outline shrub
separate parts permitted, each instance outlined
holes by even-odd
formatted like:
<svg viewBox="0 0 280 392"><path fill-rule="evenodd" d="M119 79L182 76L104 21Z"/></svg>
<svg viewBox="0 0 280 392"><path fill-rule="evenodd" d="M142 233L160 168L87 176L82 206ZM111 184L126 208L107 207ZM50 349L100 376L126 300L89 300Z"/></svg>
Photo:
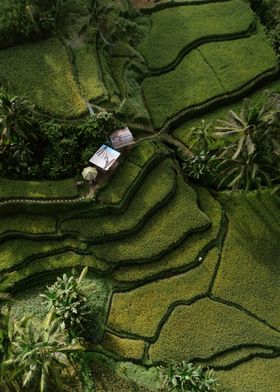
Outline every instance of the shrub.
<svg viewBox="0 0 280 392"><path fill-rule="evenodd" d="M56 316L62 320L62 328L67 330L71 339L71 340L83 336L88 327L89 321L89 314L90 312L87 303L87 298L82 292L82 282L87 272L87 267L85 267L78 279L73 274L69 277L65 274L63 274L62 278L58 277L56 282L51 286L47 286L46 293L41 295L45 300L48 310L54 312Z"/></svg>
<svg viewBox="0 0 280 392"><path fill-rule="evenodd" d="M161 376L165 382L163 384L167 386L169 391L187 392L217 392L217 380L214 375L214 370L204 369L200 366L196 367L191 363L187 363L186 361L181 361L183 362L171 364L168 368L160 367Z"/></svg>

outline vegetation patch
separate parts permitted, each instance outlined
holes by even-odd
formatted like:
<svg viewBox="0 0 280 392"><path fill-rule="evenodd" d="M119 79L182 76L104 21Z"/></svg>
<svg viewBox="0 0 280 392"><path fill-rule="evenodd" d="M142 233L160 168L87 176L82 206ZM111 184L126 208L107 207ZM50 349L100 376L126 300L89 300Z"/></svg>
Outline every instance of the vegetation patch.
<svg viewBox="0 0 280 392"><path fill-rule="evenodd" d="M18 232L34 234L39 234L54 233L56 230L56 218L53 216L41 215L37 215L29 214L31 215L17 214L7 215L1 216L0 225L0 235L7 232Z"/></svg>
<svg viewBox="0 0 280 392"><path fill-rule="evenodd" d="M226 392L241 392L248 391L261 392L266 391L275 392L279 391L280 375L278 370L280 365L280 358L272 358L268 359L264 358L255 358L249 362L242 364L235 368L229 371L219 371L216 373L221 389Z"/></svg>
<svg viewBox="0 0 280 392"><path fill-rule="evenodd" d="M181 361L182 360L191 361L195 358L207 358L222 351L227 350L239 345L262 345L275 346L279 348L280 342L280 337L279 333L272 330L268 326L249 316L235 307L212 301L208 298L204 298L188 306L182 305L175 308L161 330L158 340L150 347L150 357L153 362L168 362L171 360Z"/></svg>
<svg viewBox="0 0 280 392"><path fill-rule="evenodd" d="M98 63L96 51L92 45L88 45L73 49L75 58L75 63L78 75L80 85L85 95L89 101L100 99L106 95L106 91L102 81Z"/></svg>
<svg viewBox="0 0 280 392"><path fill-rule="evenodd" d="M28 181L12 180L0 178L0 199L27 198L45 199L52 198L73 198L78 196L78 192L76 184L75 179L71 179L58 181Z"/></svg>
<svg viewBox="0 0 280 392"><path fill-rule="evenodd" d="M183 267L195 262L200 252L204 250L209 244L217 238L220 228L222 217L222 212L220 204L213 198L205 188L199 187L195 187L198 197L199 205L202 210L209 218L211 222L211 226L205 230L199 233L194 233L185 240L181 245L165 255L159 260L154 262L131 266L121 267L115 270L113 274L114 279L124 282L143 280L171 270L175 270Z"/></svg>
<svg viewBox="0 0 280 392"><path fill-rule="evenodd" d="M97 244L92 247L92 252L96 257L107 261L114 264L136 260L140 261L143 260L147 261L162 255L177 245L188 235L197 230L204 230L210 223L209 218L198 208L196 194L190 186L185 183L183 177L177 176L177 189L175 195L165 208L157 212L152 219L148 221L137 235L130 236L129 238L117 241L112 241L105 244Z"/></svg>
<svg viewBox="0 0 280 392"><path fill-rule="evenodd" d="M102 346L107 350L120 356L121 357L129 359L136 359L140 360L142 358L144 351L144 341L140 340L136 340L126 338L122 338L107 332L105 334L102 342Z"/></svg>
<svg viewBox="0 0 280 392"><path fill-rule="evenodd" d="M112 328L147 337L153 337L156 333L159 324L162 320L172 304L182 301L188 301L200 294L207 292L218 258L216 249L213 249L199 267L182 274L150 283L128 292L117 292L113 294L108 321L108 325Z"/></svg>
<svg viewBox="0 0 280 392"><path fill-rule="evenodd" d="M37 259L20 269L6 274L0 284L0 290L3 291L16 287L16 285L23 281L26 286L26 280L27 280L34 285L40 283L39 275L42 275L44 281L46 281L46 275L51 278L61 270L71 268L78 268L87 266L95 270L103 272L107 270L108 266L96 259L90 255L82 255L78 254L73 251L65 251L64 253Z"/></svg>
<svg viewBox="0 0 280 392"><path fill-rule="evenodd" d="M28 95L31 101L37 104L42 110L61 116L69 117L78 116L85 112L85 103L81 97L73 76L71 66L65 49L58 39L53 38L35 44L31 43L18 46L8 49L0 51L0 80L6 84L11 83L14 93L21 95Z"/></svg>
<svg viewBox="0 0 280 392"><path fill-rule="evenodd" d="M139 46L139 49L147 61L149 67L158 69L163 68L173 63L179 55L191 48L194 44L198 44L204 41L212 40L219 37L224 39L228 36L234 36L248 31L255 18L248 4L238 0L234 0L221 3L210 3L202 5L185 6L169 8L153 13L150 18L151 24L151 29Z"/></svg>
<svg viewBox="0 0 280 392"><path fill-rule="evenodd" d="M225 194L220 196L220 200L224 204L229 221L228 233L223 247L222 260L214 287L214 294L241 305L276 327L280 329L280 323L278 315L280 309L278 298L280 294L279 280L280 276L280 255L279 251L280 223L279 213L280 199L276 194L272 195L268 190L260 194L253 192L246 195L241 193L232 195Z"/></svg>
<svg viewBox="0 0 280 392"><path fill-rule="evenodd" d="M95 209L91 216L89 211L88 216L67 219L61 224L60 229L64 232L69 232L73 231L77 232L88 239L104 239L116 236L124 236L130 232L134 232L136 228L148 218L153 211L166 202L172 195L176 185L174 169L170 161L163 161L150 172L139 188L128 207L127 211L121 215L106 215L94 216Z"/></svg>
<svg viewBox="0 0 280 392"><path fill-rule="evenodd" d="M241 100L236 102L223 106L203 115L203 118L207 124L211 122L215 126L218 120L226 117L229 111L232 110L236 112L240 112L243 104L243 100ZM174 137L181 141L188 146L189 136L192 128L197 128L195 127L201 126L201 122L202 118L200 116L189 120L172 132ZM252 105L257 105L263 102L266 97L264 93L267 89L268 91L280 93L280 80L277 80L270 83L266 84L266 90L261 89L253 93L248 96Z"/></svg>
<svg viewBox="0 0 280 392"><path fill-rule="evenodd" d="M277 60L274 52L266 38L262 27L258 26L258 33L248 38L239 39L234 41L217 42L209 43L202 45L196 50L189 53L175 69L175 70L163 75L146 78L143 83L143 92L154 123L155 127L159 128L168 120L184 109L197 105L224 94L232 92L239 89L264 73L277 67ZM264 57L264 61L260 63L259 59L260 53ZM207 74L207 79L200 76Z"/></svg>

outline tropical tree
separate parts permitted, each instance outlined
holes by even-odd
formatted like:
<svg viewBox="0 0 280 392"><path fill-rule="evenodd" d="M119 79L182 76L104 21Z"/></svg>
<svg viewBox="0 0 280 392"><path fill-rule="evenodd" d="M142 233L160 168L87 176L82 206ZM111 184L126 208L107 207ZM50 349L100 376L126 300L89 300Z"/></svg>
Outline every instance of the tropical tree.
<svg viewBox="0 0 280 392"><path fill-rule="evenodd" d="M206 122L203 118L200 125L195 127L192 127L191 130L188 135L186 142L189 148L193 151L205 151L209 150L210 146L215 142L215 137L214 139L213 132L214 132L212 122Z"/></svg>
<svg viewBox="0 0 280 392"><path fill-rule="evenodd" d="M90 312L87 303L88 302L86 297L81 290L83 281L87 273L87 267L85 267L78 278L73 275L69 277L65 274L63 274L62 278L58 277L56 282L51 286L47 286L46 293L41 295L45 300L48 309L53 312L59 319L64 330L64 327L68 332L71 340L75 340L83 335L87 329L89 322L89 316Z"/></svg>
<svg viewBox="0 0 280 392"><path fill-rule="evenodd" d="M219 188L224 187L232 189L241 189L248 190L254 188L271 187L280 179L280 166L279 162L280 152L280 95L266 92L266 97L262 105L258 106L251 106L249 100L244 100L240 115L230 110L227 120L219 120L220 126L216 127L216 131L214 135L225 140L225 146L217 153L216 164L216 181Z"/></svg>
<svg viewBox="0 0 280 392"><path fill-rule="evenodd" d="M21 140L28 140L31 138L36 138L36 134L32 131L32 127L34 118L34 105L31 105L26 97L15 96L11 96L7 93L3 92L0 95L0 144L7 144L16 143Z"/></svg>
<svg viewBox="0 0 280 392"><path fill-rule="evenodd" d="M265 91L266 96L262 105L260 106L251 106L249 99L244 99L240 115L231 110L229 111L227 120L219 120L220 126L216 127L215 137L230 140L230 148L233 152L232 159L238 158L240 154L245 153L249 155L254 154L256 150L260 151L263 147L268 145L274 149L278 154L280 150L279 135L276 135L280 128L280 94L272 94L267 91Z"/></svg>
<svg viewBox="0 0 280 392"><path fill-rule="evenodd" d="M59 392L63 391L63 386L61 381L62 375L62 370L71 368L71 363L69 359L71 353L80 352L84 351L83 345L75 343L75 345L67 343L67 336L65 332L61 327L61 320L55 317L54 312L49 312L42 325L38 326L29 318L22 319L19 323L15 323L14 332L11 345L11 352L8 359L3 364L6 370L10 375L9 381L12 382L14 379L21 380L23 391L33 391L45 392L51 390Z"/></svg>

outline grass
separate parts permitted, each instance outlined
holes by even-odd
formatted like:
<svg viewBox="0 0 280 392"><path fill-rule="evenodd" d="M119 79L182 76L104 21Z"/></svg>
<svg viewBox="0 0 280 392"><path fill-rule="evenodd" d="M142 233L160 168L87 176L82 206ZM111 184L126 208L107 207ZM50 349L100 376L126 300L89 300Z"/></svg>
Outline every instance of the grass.
<svg viewBox="0 0 280 392"><path fill-rule="evenodd" d="M126 378L125 379L125 375L121 376L120 373L117 373L112 370L97 363L93 362L92 367L92 373L94 381L95 392L138 392L149 392L149 390L144 387L137 386L134 382Z"/></svg>
<svg viewBox="0 0 280 392"><path fill-rule="evenodd" d="M101 79L97 57L96 51L92 45L87 45L89 46L85 46L73 49L75 57L75 63L78 75L79 80L82 90L86 96L89 101L93 101L101 98L106 96L106 92L105 88Z"/></svg>
<svg viewBox="0 0 280 392"><path fill-rule="evenodd" d="M192 50L173 71L163 75L150 77L145 79L142 83L145 100L150 112L154 126L159 129L169 117L170 118L183 109L192 105L201 103L214 96L217 96L223 93L223 90L215 76L200 54L198 50ZM202 75L207 75L207 78L202 78Z"/></svg>
<svg viewBox="0 0 280 392"><path fill-rule="evenodd" d="M217 250L213 249L200 266L185 273L168 278L149 283L128 292L117 292L113 294L108 321L110 328L136 334L145 337L153 337L156 333L159 324L168 310L169 306L178 301L183 300L189 300L198 295L207 291L218 259Z"/></svg>
<svg viewBox="0 0 280 392"><path fill-rule="evenodd" d="M216 376L218 377L221 390L225 392L242 392L247 391L262 392L266 391L273 392L279 392L280 375L279 373L280 359L279 357L277 358L272 358L268 359L264 358L255 358L250 361L239 366L229 371L222 371L216 372Z"/></svg>
<svg viewBox="0 0 280 392"><path fill-rule="evenodd" d="M32 181L12 180L0 178L0 199L25 198L47 199L50 198L73 198L78 196L78 192L76 184L73 178L65 180L55 181Z"/></svg>
<svg viewBox="0 0 280 392"><path fill-rule="evenodd" d="M185 237L193 231L203 229L210 223L209 219L198 207L196 201L196 195L192 188L185 183L182 177L177 177L177 189L175 195L165 208L157 212L152 219L147 222L138 234L122 240L117 240L104 244L97 244L92 247L92 252L97 258L102 259L114 264L131 261L140 260L149 260L153 258L159 257L176 245Z"/></svg>
<svg viewBox="0 0 280 392"><path fill-rule="evenodd" d="M149 172L130 203L126 212L121 215L109 215L93 216L89 215L85 217L70 218L63 222L59 228L64 232L69 232L74 231L89 239L104 238L116 235L127 235L128 231L133 231L138 225L142 223L153 210L167 198L171 195L175 186L175 177L173 165L169 160L165 160Z"/></svg>
<svg viewBox="0 0 280 392"><path fill-rule="evenodd" d="M233 110L238 113L240 112L242 106L243 100L241 100L236 102L211 111L209 113L205 113L203 116L206 122L212 122L213 126L217 125L217 120L226 118L229 110ZM174 130L172 135L187 145L188 136L192 128L200 126L202 118L200 116L186 122L175 130ZM252 105L258 105L262 103L264 99L264 90L262 89L253 93L248 96ZM280 93L280 79L267 84L265 88L271 91Z"/></svg>
<svg viewBox="0 0 280 392"><path fill-rule="evenodd" d="M8 273L0 283L0 291L4 291L15 286L21 282L27 279L34 285L40 283L40 281L36 275L41 274L47 274L48 278L55 276L54 274L58 275L59 271L70 268L80 268L85 266L100 271L106 271L108 267L103 263L89 255L79 255L72 251L61 254L41 258L36 260L22 268ZM44 281L46 281L46 277L45 275Z"/></svg>
<svg viewBox="0 0 280 392"><path fill-rule="evenodd" d="M257 33L247 38L226 42L216 42L202 45L199 50L206 61L218 76L219 80L227 93L241 87L249 81L266 71L277 66L277 58L273 49L270 45L267 38L263 27L259 23ZM261 55L263 61L259 61Z"/></svg>
<svg viewBox="0 0 280 392"><path fill-rule="evenodd" d="M225 350L232 348L238 345L267 345L279 347L280 343L280 336L278 332L272 330L267 326L234 307L212 301L207 298L197 301L189 306L181 305L176 307L166 322L161 331L158 340L150 347L150 357L153 362L168 362L171 360L180 361L184 360L189 361L195 358L206 358Z"/></svg>
<svg viewBox="0 0 280 392"><path fill-rule="evenodd" d="M58 39L53 38L35 43L29 43L0 51L0 80L6 84L10 83L12 91L16 94L29 96L31 101L35 103L39 108L57 115L67 117L79 116L86 111L84 100L81 97L73 76L71 65L68 58L66 50Z"/></svg>
<svg viewBox="0 0 280 392"><path fill-rule="evenodd" d="M141 169L137 166L128 160L124 160L110 179L109 184L98 193L97 197L98 201L104 204L119 204L125 196L129 189L133 184L141 173Z"/></svg>
<svg viewBox="0 0 280 392"><path fill-rule="evenodd" d="M104 338L102 342L102 346L107 350L118 355L123 358L140 360L142 358L144 351L144 341L139 340L135 340L124 338L122 338L107 332L104 336Z"/></svg>
<svg viewBox="0 0 280 392"><path fill-rule="evenodd" d="M144 80L143 85L143 92L155 127L160 128L169 119L176 115L177 113L194 105L201 104L210 99L233 91L239 89L252 80L267 71L276 67L277 63L276 57L265 36L263 29L259 26L258 33L248 38L239 39L234 41L215 42L202 45L196 50L191 51L174 70L166 74L159 76L150 77ZM202 78L201 75L207 75L207 78ZM260 55L264 61L259 61Z"/></svg>
<svg viewBox="0 0 280 392"><path fill-rule="evenodd" d="M6 232L18 232L34 234L39 234L54 233L56 230L56 219L54 216L40 215L34 215L14 214L12 215L7 215L1 216L0 225L0 235Z"/></svg>
<svg viewBox="0 0 280 392"><path fill-rule="evenodd" d="M199 200L199 204L202 210L209 218L211 222L211 226L206 230L199 233L194 233L184 241L182 245L163 256L160 260L142 265L122 267L116 270L113 274L114 279L124 282L143 280L171 270L185 266L192 263L198 256L199 252L203 249L212 241L216 239L220 228L222 213L219 203L212 197L210 195L207 190L197 186L196 190Z"/></svg>
<svg viewBox="0 0 280 392"><path fill-rule="evenodd" d="M210 37L223 37L229 35L233 35L247 31L254 20L254 15L248 4L240 0L234 0L223 3L212 3L201 5L185 6L169 8L152 14L150 18L151 22L151 29L139 46L139 49L147 61L149 67L158 69L163 68L171 64L177 58L184 48L186 48L198 40L201 42L204 40L211 39Z"/></svg>
<svg viewBox="0 0 280 392"><path fill-rule="evenodd" d="M214 294L241 305L276 327L280 329L280 321L278 315L280 311L279 301L280 291L279 283L280 275L280 254L279 249L280 227L280 219L279 215L280 199L276 194L272 195L268 191L259 196L254 191L246 196L239 194L231 196L227 195L221 196L221 200L225 207L229 222L228 233L223 247L222 260L214 287Z"/></svg>
<svg viewBox="0 0 280 392"><path fill-rule="evenodd" d="M1 256L0 265L0 271L17 268L17 266L29 258L38 255L42 255L47 253L56 252L64 248L69 247L76 249L80 248L75 240L65 240L59 239L55 241L34 241L26 239L12 239L4 242L0 244L0 252ZM36 263L34 260L32 263Z"/></svg>
<svg viewBox="0 0 280 392"><path fill-rule="evenodd" d="M157 144L147 140L146 141L142 141L141 143L136 145L129 154L127 159L139 167L143 168L148 161L157 153Z"/></svg>

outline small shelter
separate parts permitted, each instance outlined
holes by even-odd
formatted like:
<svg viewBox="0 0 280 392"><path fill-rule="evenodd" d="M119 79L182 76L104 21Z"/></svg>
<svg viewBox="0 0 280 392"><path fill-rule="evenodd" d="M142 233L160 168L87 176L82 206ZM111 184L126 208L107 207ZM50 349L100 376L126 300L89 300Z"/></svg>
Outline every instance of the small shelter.
<svg viewBox="0 0 280 392"><path fill-rule="evenodd" d="M132 134L128 127L123 128L125 129L119 129L115 131L110 135L110 139L113 147L115 149L120 149L135 144L135 142Z"/></svg>
<svg viewBox="0 0 280 392"><path fill-rule="evenodd" d="M102 145L94 155L90 158L89 162L101 169L105 171L108 171L115 163L121 154L117 151L111 148L106 145Z"/></svg>

